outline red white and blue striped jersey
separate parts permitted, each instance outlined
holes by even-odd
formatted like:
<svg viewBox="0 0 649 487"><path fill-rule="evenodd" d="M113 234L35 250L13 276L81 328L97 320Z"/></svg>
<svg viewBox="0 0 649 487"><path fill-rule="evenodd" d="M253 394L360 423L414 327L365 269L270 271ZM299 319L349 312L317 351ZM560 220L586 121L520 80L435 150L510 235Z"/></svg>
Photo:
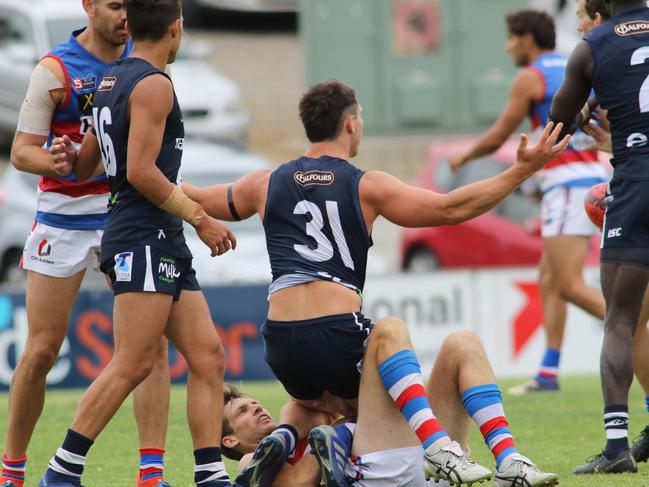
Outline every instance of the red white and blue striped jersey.
<svg viewBox="0 0 649 487"><path fill-rule="evenodd" d="M583 150L594 141L582 131L578 130L572 137L568 147L559 157L549 162L539 174L541 191L545 193L557 187L589 187L608 179L606 170L599 162L598 151ZM553 98L563 82L567 63L566 58L556 53L548 53L538 56L530 66L539 76L543 82L544 90L543 96L531 106L529 114L533 130L539 134L548 121Z"/></svg>
<svg viewBox="0 0 649 487"><path fill-rule="evenodd" d="M104 74L112 65L102 61L82 46L77 39L84 29L73 32L68 41L57 46L45 56L55 60L60 64L66 80L67 92L63 102L55 109L52 118L48 147L54 137L68 135L75 144L80 144L91 125L93 103L96 89ZM53 227L74 230L96 230L104 228L108 217L108 198L109 194L108 181L104 173L89 180L79 181L73 175L66 177L42 177L38 185L38 193L36 221ZM121 57L126 57L130 53L131 45L130 40Z"/></svg>

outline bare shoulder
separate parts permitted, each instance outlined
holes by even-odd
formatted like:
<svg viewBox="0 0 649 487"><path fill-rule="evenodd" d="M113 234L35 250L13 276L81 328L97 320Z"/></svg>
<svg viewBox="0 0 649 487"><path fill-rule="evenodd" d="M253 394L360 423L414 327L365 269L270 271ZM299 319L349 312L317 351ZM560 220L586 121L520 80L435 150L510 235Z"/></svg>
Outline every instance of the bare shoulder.
<svg viewBox="0 0 649 487"><path fill-rule="evenodd" d="M362 195L365 196L380 194L387 189L393 184L397 184L401 181L394 176L384 171L367 171L362 177L360 181L360 190Z"/></svg>
<svg viewBox="0 0 649 487"><path fill-rule="evenodd" d="M160 117L166 117L171 111L173 107L173 85L169 79L161 73L159 74L153 74L146 77L137 82L129 97L129 106L137 106L141 109L153 115ZM150 102L155 99L155 103Z"/></svg>
<svg viewBox="0 0 649 487"><path fill-rule="evenodd" d="M541 98L544 94L544 82L539 71L531 67L529 67L519 71L512 82L512 92L523 94L536 99Z"/></svg>
<svg viewBox="0 0 649 487"><path fill-rule="evenodd" d="M173 86L169 78L161 73L156 73L145 77L136 83L131 94L131 97L145 97L151 100L160 100L156 97L168 97L172 96L173 90Z"/></svg>

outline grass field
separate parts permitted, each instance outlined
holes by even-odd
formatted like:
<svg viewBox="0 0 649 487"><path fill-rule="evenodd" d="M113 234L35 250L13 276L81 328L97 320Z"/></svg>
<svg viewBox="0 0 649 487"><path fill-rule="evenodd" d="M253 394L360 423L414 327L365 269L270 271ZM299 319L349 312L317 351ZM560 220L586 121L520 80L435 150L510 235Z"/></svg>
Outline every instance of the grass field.
<svg viewBox="0 0 649 487"><path fill-rule="evenodd" d="M563 487L619 487L624 486L649 487L649 464L642 463L638 475L628 475L575 477L570 474L573 467L584 461L587 456L598 453L604 444L601 413L602 403L598 377L574 377L562 379L563 392L521 397L505 396L505 406L519 449L545 469L560 473ZM91 450L84 480L85 487L109 487L134 486L137 473L138 459L137 436L130 401L123 406L118 415ZM48 394L46 406L30 447L27 486L34 486L50 458L60 444L69 425L81 392L75 391L53 391ZM175 387L172 391L172 399L165 464L167 478L174 487L192 487L193 458L191 444L185 421L185 391L183 387ZM241 389L262 401L274 416L287 397L277 383L243 383ZM635 436L649 421L644 408L644 398L640 389L634 384L630 401L631 437ZM474 429L471 440L473 459L487 466L492 466L493 461L478 432ZM0 436L4 439L8 404L4 393L0 405ZM503 390L517 381L503 381ZM229 471L234 473L234 463L228 463Z"/></svg>

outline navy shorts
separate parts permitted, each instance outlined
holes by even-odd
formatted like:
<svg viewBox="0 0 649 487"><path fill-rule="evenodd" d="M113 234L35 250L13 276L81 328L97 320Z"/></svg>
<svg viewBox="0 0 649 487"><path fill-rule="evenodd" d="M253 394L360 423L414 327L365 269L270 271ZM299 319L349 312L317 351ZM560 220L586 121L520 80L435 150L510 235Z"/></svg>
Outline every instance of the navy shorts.
<svg viewBox="0 0 649 487"><path fill-rule="evenodd" d="M150 246L145 246L134 246L130 250L118 253L112 258L106 260L101 263L101 270L110 277L114 295L130 292L153 292L173 295L174 302L178 300L182 290L196 291L201 289L192 266L192 259L169 256Z"/></svg>
<svg viewBox="0 0 649 487"><path fill-rule="evenodd" d="M649 181L626 180L614 177L609 183L606 201L607 206L602 234L601 262L645 266L649 266Z"/></svg>
<svg viewBox="0 0 649 487"><path fill-rule="evenodd" d="M355 399L359 396L360 370L365 351L367 339L374 324L360 313L327 316L308 320L285 322L267 320L261 330L265 345L266 360L275 375L292 397L303 400L313 400L319 398L325 390L343 399Z"/></svg>

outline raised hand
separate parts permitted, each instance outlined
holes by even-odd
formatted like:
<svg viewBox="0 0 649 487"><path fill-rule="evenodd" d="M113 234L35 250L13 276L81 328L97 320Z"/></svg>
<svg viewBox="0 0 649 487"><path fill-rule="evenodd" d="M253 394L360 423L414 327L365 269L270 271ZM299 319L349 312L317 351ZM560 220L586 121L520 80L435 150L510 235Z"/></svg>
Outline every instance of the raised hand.
<svg viewBox="0 0 649 487"><path fill-rule="evenodd" d="M204 215L199 224L195 226L199 238L210 248L212 257L222 255L231 249L235 250L237 242L236 238L232 232L223 224L214 218Z"/></svg>
<svg viewBox="0 0 649 487"><path fill-rule="evenodd" d="M553 122L549 122L545 127L535 146L528 147L528 135L521 134L519 146L517 152L517 159L516 164L525 166L530 170L535 172L543 168L543 166L560 155L566 148L570 139L570 135L566 135L558 144L557 140L563 128L563 124L559 123L555 126Z"/></svg>

